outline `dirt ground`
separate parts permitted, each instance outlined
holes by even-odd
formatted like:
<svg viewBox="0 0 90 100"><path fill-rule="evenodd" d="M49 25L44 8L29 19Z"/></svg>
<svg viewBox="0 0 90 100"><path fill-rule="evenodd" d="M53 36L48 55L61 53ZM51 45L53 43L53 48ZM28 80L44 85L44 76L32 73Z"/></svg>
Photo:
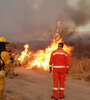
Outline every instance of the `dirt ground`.
<svg viewBox="0 0 90 100"><path fill-rule="evenodd" d="M53 85L52 76L53 75L48 73L42 72L40 72L32 70L28 70L21 68L17 68L17 73L18 71L19 76L18 76L13 79L6 78L5 95L5 100L52 100L51 98ZM78 82L66 80L65 97L63 100L90 100L90 86L89 84L85 84Z"/></svg>

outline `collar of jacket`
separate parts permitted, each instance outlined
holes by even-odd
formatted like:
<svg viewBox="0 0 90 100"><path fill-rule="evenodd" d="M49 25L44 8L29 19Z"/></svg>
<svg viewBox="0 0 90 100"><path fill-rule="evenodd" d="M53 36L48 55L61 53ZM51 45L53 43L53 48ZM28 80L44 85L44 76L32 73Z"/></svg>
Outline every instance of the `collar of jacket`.
<svg viewBox="0 0 90 100"><path fill-rule="evenodd" d="M59 47L57 50L62 50L64 49Z"/></svg>

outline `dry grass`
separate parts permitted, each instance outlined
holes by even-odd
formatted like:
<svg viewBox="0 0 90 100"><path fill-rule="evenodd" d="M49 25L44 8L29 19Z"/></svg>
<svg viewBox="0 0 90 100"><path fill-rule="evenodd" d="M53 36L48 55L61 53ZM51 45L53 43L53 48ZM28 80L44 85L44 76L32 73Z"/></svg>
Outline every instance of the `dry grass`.
<svg viewBox="0 0 90 100"><path fill-rule="evenodd" d="M70 59L71 65L70 72L69 70L69 75L68 76L73 79L77 79L81 80L90 81L90 59L88 58L83 58L79 59L75 57L71 57Z"/></svg>
<svg viewBox="0 0 90 100"><path fill-rule="evenodd" d="M72 41L71 44L74 45L74 50L71 57L70 58L70 64L71 66L68 77L72 79L76 79L81 80L90 81L90 47L88 43L87 44L83 43L82 44L79 40L78 45L74 44L76 43L78 42L73 41L76 42L74 43ZM18 54L22 53L20 52L24 50L23 45L25 44L21 43L14 44L13 43L9 45L11 47L16 49L17 53ZM32 50L33 52L39 50L37 49L41 49L37 47L39 46L35 47L33 45L31 49L30 47L31 52ZM27 65L28 62L27 61L26 62L27 58L25 58L25 63L24 61L23 65Z"/></svg>

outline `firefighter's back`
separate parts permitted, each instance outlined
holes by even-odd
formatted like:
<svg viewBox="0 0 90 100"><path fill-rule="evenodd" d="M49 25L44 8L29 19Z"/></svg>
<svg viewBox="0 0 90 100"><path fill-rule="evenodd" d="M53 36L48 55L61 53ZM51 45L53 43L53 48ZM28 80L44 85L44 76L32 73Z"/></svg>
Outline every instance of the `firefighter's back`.
<svg viewBox="0 0 90 100"><path fill-rule="evenodd" d="M61 66L66 66L66 58L67 54L64 50L60 49L58 49L54 51L53 54L53 58L54 60L53 65L58 67Z"/></svg>

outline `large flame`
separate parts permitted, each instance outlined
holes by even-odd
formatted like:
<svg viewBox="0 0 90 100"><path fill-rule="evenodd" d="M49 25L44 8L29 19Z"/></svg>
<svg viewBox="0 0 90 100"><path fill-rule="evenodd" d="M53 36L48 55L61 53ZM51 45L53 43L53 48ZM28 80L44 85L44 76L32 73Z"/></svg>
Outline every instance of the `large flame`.
<svg viewBox="0 0 90 100"><path fill-rule="evenodd" d="M49 66L49 62L50 58L52 52L58 48L58 44L59 42L63 42L63 40L64 39L60 38L60 33L59 35L60 29L60 23L62 22L58 21L56 32L54 36L54 39L52 41L50 46L47 46L49 47L44 50L38 50L34 55L33 53L28 51L29 49L29 45L26 44L24 47L25 47L25 51L22 52L20 57L18 59L21 63L21 64L25 62L29 62L27 64L27 67L25 68L30 69L34 67L43 68L44 70L48 70ZM69 54L71 54L71 52L73 49L73 47L68 46L65 44L64 43L64 48L63 49Z"/></svg>

